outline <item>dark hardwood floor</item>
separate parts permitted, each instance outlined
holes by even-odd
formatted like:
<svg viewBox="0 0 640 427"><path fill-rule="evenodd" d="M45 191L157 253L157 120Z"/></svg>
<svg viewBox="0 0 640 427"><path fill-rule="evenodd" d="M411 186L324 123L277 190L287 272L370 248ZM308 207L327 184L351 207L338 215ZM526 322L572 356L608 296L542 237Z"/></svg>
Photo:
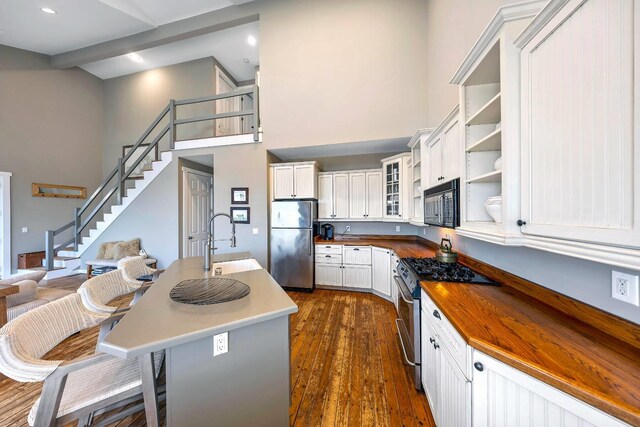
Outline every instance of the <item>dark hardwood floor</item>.
<svg viewBox="0 0 640 427"><path fill-rule="evenodd" d="M404 364L394 323L395 311L392 304L373 295L352 292L317 290L310 294L294 292L288 293L299 307L299 312L291 317L292 403L289 416L291 426L435 426L425 396L413 388L411 370ZM41 392L41 383L18 383L8 378L0 382L0 426L26 426L29 409ZM70 359L94 352L97 333L97 327L71 337L49 353L47 359ZM85 280L83 275L49 281L48 286L76 289ZM143 411L112 425L122 427L146 425ZM120 306L129 302L124 298L117 301Z"/></svg>

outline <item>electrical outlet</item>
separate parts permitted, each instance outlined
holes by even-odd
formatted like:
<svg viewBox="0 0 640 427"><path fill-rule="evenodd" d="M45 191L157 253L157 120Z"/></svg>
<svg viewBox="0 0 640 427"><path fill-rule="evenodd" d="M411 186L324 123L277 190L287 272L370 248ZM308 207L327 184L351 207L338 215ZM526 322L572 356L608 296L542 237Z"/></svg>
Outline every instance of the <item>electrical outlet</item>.
<svg viewBox="0 0 640 427"><path fill-rule="evenodd" d="M428 233L426 231L426 227L423 227L423 235L427 236L425 235Z"/></svg>
<svg viewBox="0 0 640 427"><path fill-rule="evenodd" d="M396 227L396 232L400 232L400 227L398 224Z"/></svg>
<svg viewBox="0 0 640 427"><path fill-rule="evenodd" d="M214 357L228 352L228 331L220 334L214 335L213 340L213 353Z"/></svg>
<svg viewBox="0 0 640 427"><path fill-rule="evenodd" d="M621 301L635 305L640 307L639 277L634 275L627 274L616 271L612 271L612 297Z"/></svg>
<svg viewBox="0 0 640 427"><path fill-rule="evenodd" d="M259 229L257 228L253 228L252 231L253 235L258 235L259 233Z"/></svg>
<svg viewBox="0 0 640 427"><path fill-rule="evenodd" d="M344 231L349 232L351 231L351 227L350 226L346 226L346 230Z"/></svg>

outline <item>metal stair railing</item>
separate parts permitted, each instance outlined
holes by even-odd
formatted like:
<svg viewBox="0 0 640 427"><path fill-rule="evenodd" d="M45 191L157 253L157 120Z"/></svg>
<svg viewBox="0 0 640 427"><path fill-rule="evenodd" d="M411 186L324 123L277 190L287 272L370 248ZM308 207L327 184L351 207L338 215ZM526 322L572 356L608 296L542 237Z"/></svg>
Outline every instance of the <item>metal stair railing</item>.
<svg viewBox="0 0 640 427"><path fill-rule="evenodd" d="M60 251L72 245L73 250L77 252L83 232L97 215L102 212L114 195L116 196L116 204L120 205L126 191L125 180L131 175L150 152L158 147L162 139L169 134L169 149L174 150L176 141L177 126L192 123L237 117L253 116L253 138L255 142L259 142L259 89L256 84L248 88L237 90L221 94L182 100L170 100L168 104L145 131L125 156L118 159L115 167L82 206L74 208L74 216L72 221L55 230L45 230L45 236L46 270L54 270L54 259ZM236 97L252 95L253 101L253 109L206 115L182 119L177 119L177 109L181 106L210 102ZM134 154L161 124L168 114L168 123L163 126L141 154L140 153L127 169L125 165L130 161ZM72 228L72 237L60 244L55 243L56 237Z"/></svg>

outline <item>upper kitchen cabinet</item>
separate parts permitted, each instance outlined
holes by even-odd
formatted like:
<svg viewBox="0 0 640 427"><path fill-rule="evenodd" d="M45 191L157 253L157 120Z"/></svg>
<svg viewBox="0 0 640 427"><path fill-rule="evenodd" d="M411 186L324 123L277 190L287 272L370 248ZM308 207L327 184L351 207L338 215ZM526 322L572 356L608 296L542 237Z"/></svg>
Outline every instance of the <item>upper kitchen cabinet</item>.
<svg viewBox="0 0 640 427"><path fill-rule="evenodd" d="M415 225L424 226L423 191L427 183L422 176L427 170L426 162L422 162L425 155L424 143L432 133L434 129L419 129L411 139L408 144L411 150L411 170L412 182L410 186L410 208L411 216L409 220L411 224Z"/></svg>
<svg viewBox="0 0 640 427"><path fill-rule="evenodd" d="M349 173L349 191L350 219L356 219L379 220L383 218L382 187L383 178L381 170L375 169L376 170L356 171Z"/></svg>
<svg viewBox="0 0 640 427"><path fill-rule="evenodd" d="M421 171L421 178L424 183L422 188L427 189L460 177L460 153L461 149L460 140L461 131L459 108L457 105L449 114L424 141L422 145L423 155L425 166Z"/></svg>
<svg viewBox="0 0 640 427"><path fill-rule="evenodd" d="M411 213L409 208L410 188L412 177L410 174L411 168L411 153L403 153L387 158L381 160L383 166L382 170L383 174L383 197L384 219L390 220L407 221L411 218Z"/></svg>
<svg viewBox="0 0 640 427"><path fill-rule="evenodd" d="M318 218L321 220L349 219L349 173L339 172L318 173Z"/></svg>
<svg viewBox="0 0 640 427"><path fill-rule="evenodd" d="M521 48L522 144L521 221L524 245L635 269L640 268L640 146L640 106L635 104L640 95L640 85L636 43L640 38L637 22L640 17L640 0L552 0L529 25L515 43Z"/></svg>
<svg viewBox="0 0 640 427"><path fill-rule="evenodd" d="M520 218L520 52L513 42L546 2L536 1L501 7L480 37L450 82L459 85L460 99L460 119L465 126L460 128L461 150L460 226L456 232L461 235L504 245L522 245L523 239L517 222Z"/></svg>
<svg viewBox="0 0 640 427"><path fill-rule="evenodd" d="M309 162L270 164L272 175L272 196L273 200L299 199L312 199L317 198L316 179L318 172L318 167L316 162Z"/></svg>

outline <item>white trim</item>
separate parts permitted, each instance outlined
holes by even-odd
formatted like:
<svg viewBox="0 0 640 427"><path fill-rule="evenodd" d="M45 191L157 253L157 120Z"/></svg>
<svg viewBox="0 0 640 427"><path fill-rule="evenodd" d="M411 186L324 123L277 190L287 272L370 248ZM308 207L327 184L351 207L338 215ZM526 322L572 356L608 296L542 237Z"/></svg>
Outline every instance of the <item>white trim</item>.
<svg viewBox="0 0 640 427"><path fill-rule="evenodd" d="M318 166L318 163L315 161L304 161L300 162L292 162L274 163L270 163L269 165L270 167L289 166L298 166L309 165ZM334 172L338 172L340 171L336 171Z"/></svg>
<svg viewBox="0 0 640 427"><path fill-rule="evenodd" d="M533 39L538 33L570 0L551 0L538 14L529 24L515 41L514 45L520 49L521 49Z"/></svg>
<svg viewBox="0 0 640 427"><path fill-rule="evenodd" d="M11 188L11 179L12 173L8 172L0 172L0 181L2 182L0 198L0 207L2 207L2 217L0 217L0 227L2 227L1 239L0 243L2 246L0 249L0 277L6 277L11 275L12 268L11 261L11 198L10 194Z"/></svg>
<svg viewBox="0 0 640 427"><path fill-rule="evenodd" d="M206 172L191 168L186 166L182 166L181 169L183 173L183 177L184 176L184 172L187 172L195 174L209 177L213 177L214 176L213 173Z"/></svg>
<svg viewBox="0 0 640 427"><path fill-rule="evenodd" d="M246 134L214 137L180 141L176 141L174 150L181 150L213 147L235 145L245 144L262 143L262 132L259 132L259 141L254 141L254 134Z"/></svg>
<svg viewBox="0 0 640 427"><path fill-rule="evenodd" d="M506 246L523 246L523 237L520 235L508 235L494 232L469 229L463 226L455 229L455 233L458 235L495 244Z"/></svg>
<svg viewBox="0 0 640 427"><path fill-rule="evenodd" d="M182 222L181 227L182 237L181 235L182 244L180 258L184 258L186 250L185 249L188 244L187 234L188 235L187 229L186 214L190 209L188 210L187 201L192 199L186 195L190 192L190 189L188 177L189 173L196 175L207 177L210 179L210 192L213 193L213 181L214 175L211 173L207 173L184 166L182 168L182 207L181 216ZM211 194L210 197L209 215L213 210L213 203L214 199L213 194Z"/></svg>
<svg viewBox="0 0 640 427"><path fill-rule="evenodd" d="M417 130L410 140L407 145L408 147L413 148L420 141L420 137L425 134L431 134L433 133L435 129L433 128L422 128Z"/></svg>
<svg viewBox="0 0 640 427"><path fill-rule="evenodd" d="M484 56L484 51L492 46L504 23L521 19L533 17L543 8L547 1L545 0L534 0L530 1L511 5L502 6L495 14L490 22L480 36L463 62L450 80L450 83L458 85L462 83L471 71L475 68L475 64Z"/></svg>
<svg viewBox="0 0 640 427"><path fill-rule="evenodd" d="M425 146L429 144L432 140L439 136L450 123L456 115L459 115L460 109L459 103L449 112L445 119L441 121L435 129L433 129L431 134L424 142Z"/></svg>
<svg viewBox="0 0 640 427"><path fill-rule="evenodd" d="M525 235L523 239L525 247L533 248L563 255L575 257L604 264L627 268L634 270L640 270L640 250L627 248L575 241L556 239L545 237Z"/></svg>

